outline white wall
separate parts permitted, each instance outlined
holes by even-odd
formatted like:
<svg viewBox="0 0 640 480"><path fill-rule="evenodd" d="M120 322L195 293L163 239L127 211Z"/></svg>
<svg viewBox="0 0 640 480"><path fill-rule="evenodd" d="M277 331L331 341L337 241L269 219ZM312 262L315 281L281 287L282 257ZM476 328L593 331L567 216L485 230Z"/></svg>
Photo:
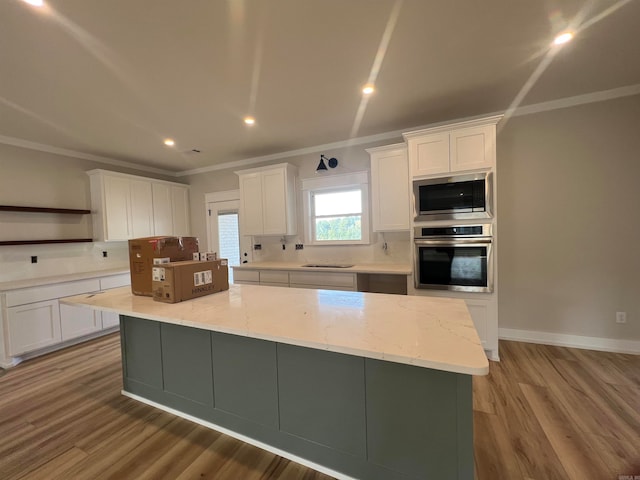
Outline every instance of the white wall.
<svg viewBox="0 0 640 480"><path fill-rule="evenodd" d="M159 176L90 161L0 144L0 205L8 205L80 209L91 209L89 179L85 172L97 168L154 177ZM126 242L108 242L103 243L54 244L48 245L0 246L0 282L18 279L40 277L113 268L128 267L128 254ZM46 214L38 213L0 212L0 240L23 240L73 238L92 238L91 216ZM32 255L38 256L38 263L31 264ZM102 251L107 251L107 259L102 256Z"/></svg>
<svg viewBox="0 0 640 480"><path fill-rule="evenodd" d="M371 245L331 246L311 246L305 245L303 250L295 250L295 243L305 244L303 228L302 194L299 181L297 187L298 235L286 237L286 249L282 250L281 237L255 237L255 243L262 244L262 250L253 250L253 261L317 262L354 263L406 263L410 262L409 233L397 233L371 234ZM322 152L329 158L336 157L340 163L337 167L321 173L315 173L320 159L320 153L279 159L268 163L291 163L298 168L299 179L305 178L336 175L360 171L370 171L370 163L369 156L364 149L374 145L368 145L332 150ZM206 226L206 216L204 195L209 192L239 189L238 176L233 172L243 169L239 168L209 172L188 177L188 182L191 186L192 226L195 235L204 241L207 237ZM382 248L386 241L387 249Z"/></svg>

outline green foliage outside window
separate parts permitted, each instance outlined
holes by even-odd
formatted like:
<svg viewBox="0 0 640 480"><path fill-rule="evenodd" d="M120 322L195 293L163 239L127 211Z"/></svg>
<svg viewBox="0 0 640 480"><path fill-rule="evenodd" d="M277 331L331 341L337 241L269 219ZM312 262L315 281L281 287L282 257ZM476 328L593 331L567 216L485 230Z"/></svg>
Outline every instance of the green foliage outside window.
<svg viewBox="0 0 640 480"><path fill-rule="evenodd" d="M354 216L332 217L326 217L322 219L316 219L316 240L324 241L339 240L361 240L361 215Z"/></svg>

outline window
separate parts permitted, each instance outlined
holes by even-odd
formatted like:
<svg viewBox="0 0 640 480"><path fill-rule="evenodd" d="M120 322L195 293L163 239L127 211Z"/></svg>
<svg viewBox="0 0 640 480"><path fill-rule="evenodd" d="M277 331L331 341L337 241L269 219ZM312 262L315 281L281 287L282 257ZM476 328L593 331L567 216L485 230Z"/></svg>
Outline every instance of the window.
<svg viewBox="0 0 640 480"><path fill-rule="evenodd" d="M305 231L307 243L315 245L334 245L365 244L369 243L368 196L367 172L362 172L357 174L335 175L330 177L309 179L303 180L303 188L305 208Z"/></svg>

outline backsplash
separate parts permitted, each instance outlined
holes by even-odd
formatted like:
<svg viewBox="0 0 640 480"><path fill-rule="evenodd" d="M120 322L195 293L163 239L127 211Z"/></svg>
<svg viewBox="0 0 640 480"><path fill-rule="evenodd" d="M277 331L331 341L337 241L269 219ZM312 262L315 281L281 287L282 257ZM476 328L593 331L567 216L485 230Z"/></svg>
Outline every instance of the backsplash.
<svg viewBox="0 0 640 480"><path fill-rule="evenodd" d="M282 249L282 237L256 237L254 241L262 245L261 250L253 250L253 261L275 261L309 263L313 262L322 263L355 263L359 264L378 263L409 264L411 257L409 232L388 232L386 233L373 233L371 237L372 244L368 245L332 246L316 246L304 244L303 250L295 250L295 243L304 243L297 237L285 237L285 250Z"/></svg>
<svg viewBox="0 0 640 480"><path fill-rule="evenodd" d="M107 243L82 243L5 246L0 247L0 282L45 277L69 274L105 270L117 268L129 269L127 242L109 242ZM37 263L31 263L31 256L37 256ZM107 257L103 257L103 252L107 252Z"/></svg>

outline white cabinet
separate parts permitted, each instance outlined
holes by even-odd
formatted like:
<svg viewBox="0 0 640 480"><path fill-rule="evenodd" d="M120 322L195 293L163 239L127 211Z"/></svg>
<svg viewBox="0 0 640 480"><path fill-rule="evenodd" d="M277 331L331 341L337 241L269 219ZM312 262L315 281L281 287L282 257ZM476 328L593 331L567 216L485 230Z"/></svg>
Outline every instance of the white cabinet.
<svg viewBox="0 0 640 480"><path fill-rule="evenodd" d="M65 341L100 331L102 328L102 321L101 312L83 307L60 304L60 317L61 337L62 341Z"/></svg>
<svg viewBox="0 0 640 480"><path fill-rule="evenodd" d="M152 182L153 212L153 221L154 235L163 235L188 236L190 232L189 191L186 186L180 186L163 183Z"/></svg>
<svg viewBox="0 0 640 480"><path fill-rule="evenodd" d="M295 189L295 181L297 170L294 166L286 163L234 172L239 176L240 192L240 227L242 235L296 235L297 227Z"/></svg>
<svg viewBox="0 0 640 480"><path fill-rule="evenodd" d="M16 357L45 349L50 350L58 345L67 345L70 341L83 337L94 336L103 330L115 327L119 324L118 315L60 303L59 298L129 285L131 280L128 272L100 277L43 285L0 292L0 303L3 307L0 313L0 329L4 334L4 351L8 357ZM8 365L16 362L0 354L0 362Z"/></svg>
<svg viewBox="0 0 640 480"><path fill-rule="evenodd" d="M290 286L298 288L311 288L336 290L357 291L357 277L355 273L318 272L298 271L292 271L289 275Z"/></svg>
<svg viewBox="0 0 640 480"><path fill-rule="evenodd" d="M372 148L365 150L370 154L371 164L372 201L372 221L373 231L408 231L410 227L410 209L409 176L407 149L403 143L381 147Z"/></svg>
<svg viewBox="0 0 640 480"><path fill-rule="evenodd" d="M171 185L172 226L173 228L172 235L179 236L189 236L191 231L190 226L190 213L189 190L187 186Z"/></svg>
<svg viewBox="0 0 640 480"><path fill-rule="evenodd" d="M11 357L59 343L61 338L60 318L58 300L56 299L7 308L6 314L7 322L7 354Z"/></svg>
<svg viewBox="0 0 640 480"><path fill-rule="evenodd" d="M495 167L496 150L496 124L502 116L496 116L483 119L465 122L416 131L403 134L407 142L410 173L411 178L484 169L489 169Z"/></svg>
<svg viewBox="0 0 640 480"><path fill-rule="evenodd" d="M244 270L234 269L233 274L233 282L237 284L250 284L259 285L260 281L260 272L255 270Z"/></svg>
<svg viewBox="0 0 640 480"><path fill-rule="evenodd" d="M94 241L119 241L155 235L189 235L189 209L188 186L152 179L102 170L87 171L90 178Z"/></svg>
<svg viewBox="0 0 640 480"><path fill-rule="evenodd" d="M479 299L472 299L466 298L465 302L469 311L482 344L484 350L488 351L490 358L497 360L498 350L498 335L497 312L497 302L495 298L489 300Z"/></svg>

